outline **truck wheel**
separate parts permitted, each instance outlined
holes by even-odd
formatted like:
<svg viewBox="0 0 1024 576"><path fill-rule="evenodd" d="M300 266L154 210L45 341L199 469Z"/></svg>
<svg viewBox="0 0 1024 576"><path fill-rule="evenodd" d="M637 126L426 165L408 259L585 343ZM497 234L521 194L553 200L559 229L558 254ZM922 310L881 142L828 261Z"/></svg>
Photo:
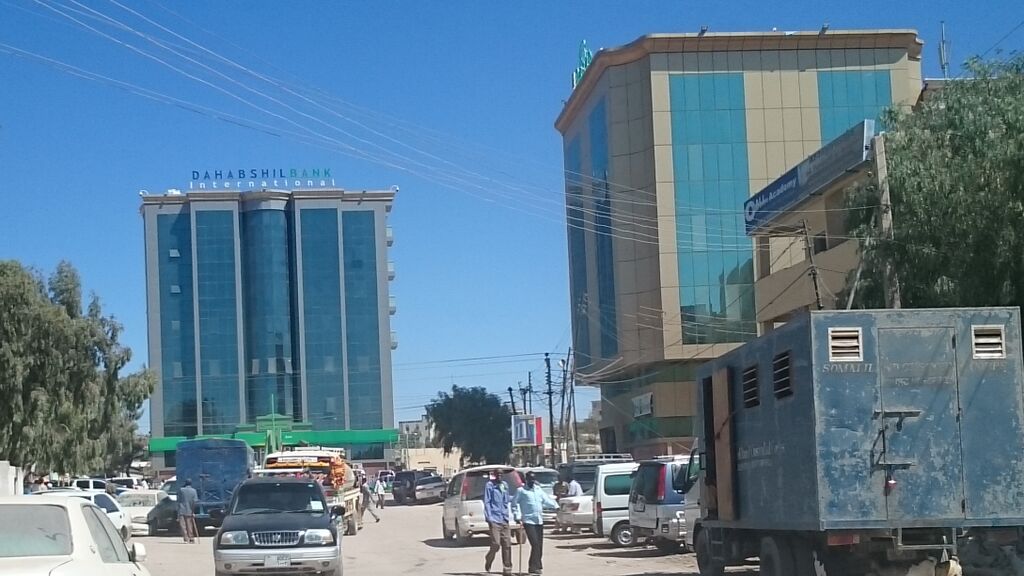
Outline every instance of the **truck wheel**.
<svg viewBox="0 0 1024 576"><path fill-rule="evenodd" d="M694 545L699 572L701 576L724 576L724 565L721 561L713 560L710 538L707 530L698 530L695 536Z"/></svg>
<svg viewBox="0 0 1024 576"><path fill-rule="evenodd" d="M613 543L622 547L629 547L635 545L635 538L630 525L626 522L620 522L619 524L615 525L610 536Z"/></svg>
<svg viewBox="0 0 1024 576"><path fill-rule="evenodd" d="M791 576L795 574L793 558L793 552L788 539L782 537L766 536L761 539L760 550L760 576Z"/></svg>

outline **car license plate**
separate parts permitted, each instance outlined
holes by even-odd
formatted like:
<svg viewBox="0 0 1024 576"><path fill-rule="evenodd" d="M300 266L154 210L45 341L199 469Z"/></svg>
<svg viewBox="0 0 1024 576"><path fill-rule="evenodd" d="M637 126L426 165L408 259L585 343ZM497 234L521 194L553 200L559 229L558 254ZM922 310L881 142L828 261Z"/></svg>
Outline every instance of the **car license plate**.
<svg viewBox="0 0 1024 576"><path fill-rule="evenodd" d="M264 563L265 567L277 568L282 567L289 567L291 564L291 560L289 555L266 555Z"/></svg>
<svg viewBox="0 0 1024 576"><path fill-rule="evenodd" d="M644 512L646 507L646 503L644 501L640 500L634 503L634 510L638 512Z"/></svg>

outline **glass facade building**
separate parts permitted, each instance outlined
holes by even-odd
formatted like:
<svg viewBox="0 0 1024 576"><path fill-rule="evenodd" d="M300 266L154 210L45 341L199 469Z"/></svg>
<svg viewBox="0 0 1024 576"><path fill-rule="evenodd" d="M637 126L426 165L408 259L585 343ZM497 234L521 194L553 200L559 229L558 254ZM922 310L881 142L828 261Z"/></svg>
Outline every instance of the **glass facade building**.
<svg viewBox="0 0 1024 576"><path fill-rule="evenodd" d="M921 43L913 30L818 30L803 32L660 34L642 37L627 45L598 51L575 86L555 123L563 138L571 316L577 378L602 388L602 449L612 452L629 450L641 458L688 449L696 401L693 367L755 337L761 328L759 311L771 303L757 301L760 268L799 260L801 245L786 237L755 245L746 234L745 200L863 119L878 119L888 107L914 105L921 90Z"/></svg>
<svg viewBox="0 0 1024 576"><path fill-rule="evenodd" d="M145 222L150 364L160 378L150 406L153 437L185 437L232 434L270 415L299 424L313 434L355 430L371 431L395 428L391 374L391 343L387 214L394 199L394 191L350 193L328 190L175 193L143 197L142 214ZM366 457L383 458L383 446L361 443L350 447Z"/></svg>

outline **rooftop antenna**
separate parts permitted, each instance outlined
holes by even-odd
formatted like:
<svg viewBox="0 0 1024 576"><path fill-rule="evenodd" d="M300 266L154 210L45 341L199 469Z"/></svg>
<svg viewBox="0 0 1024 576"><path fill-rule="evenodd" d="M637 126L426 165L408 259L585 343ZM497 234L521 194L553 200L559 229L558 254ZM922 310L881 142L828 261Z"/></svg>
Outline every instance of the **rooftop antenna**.
<svg viewBox="0 0 1024 576"><path fill-rule="evenodd" d="M938 45L940 65L944 79L949 79L949 52L948 41L946 38L946 32L945 21L940 22L941 29L939 47Z"/></svg>

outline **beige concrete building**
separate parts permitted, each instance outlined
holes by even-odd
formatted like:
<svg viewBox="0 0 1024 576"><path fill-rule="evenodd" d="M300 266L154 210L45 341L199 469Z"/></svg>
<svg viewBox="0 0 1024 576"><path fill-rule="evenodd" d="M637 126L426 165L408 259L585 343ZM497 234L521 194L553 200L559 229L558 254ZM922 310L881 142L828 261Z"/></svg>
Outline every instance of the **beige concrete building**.
<svg viewBox="0 0 1024 576"><path fill-rule="evenodd" d="M623 47L601 50L592 58L581 53L581 75L556 122L564 143L573 337L578 378L602 388L602 450L632 451L639 456L678 452L690 446L695 403L693 367L756 336L763 315L755 284L761 276L752 240L745 233L744 202L823 146L866 118L876 120L887 107L913 105L921 89L921 43L913 30L822 31L806 32L663 34L644 36ZM792 249L792 238L769 242L769 261Z"/></svg>

